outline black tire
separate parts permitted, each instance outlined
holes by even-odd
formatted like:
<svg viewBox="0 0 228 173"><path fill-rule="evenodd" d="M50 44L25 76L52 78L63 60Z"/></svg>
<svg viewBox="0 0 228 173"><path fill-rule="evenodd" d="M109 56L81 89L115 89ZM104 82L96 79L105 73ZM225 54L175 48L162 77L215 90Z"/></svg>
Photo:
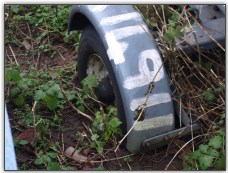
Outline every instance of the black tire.
<svg viewBox="0 0 228 173"><path fill-rule="evenodd" d="M108 56L106 52L106 50L98 34L92 25L88 25L84 30L81 37L79 45L78 58L78 77L79 81L82 81L87 76L86 69L87 71L87 66L89 59L90 55L95 54L97 54L102 60L108 72L109 78L111 81L112 85L112 89L114 93L115 99L115 105L118 111L118 116L121 122L122 122L121 126L122 132L124 135L126 132L126 120L122 101L119 89L115 75L112 68L111 63ZM102 95L105 94L109 95L109 92L103 92ZM109 101L105 100L107 101L106 103Z"/></svg>

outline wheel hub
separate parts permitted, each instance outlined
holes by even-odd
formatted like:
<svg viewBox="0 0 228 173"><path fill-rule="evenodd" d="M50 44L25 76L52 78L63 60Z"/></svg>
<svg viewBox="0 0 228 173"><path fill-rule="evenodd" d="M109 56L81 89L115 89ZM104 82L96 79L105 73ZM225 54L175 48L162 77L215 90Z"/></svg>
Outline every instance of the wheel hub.
<svg viewBox="0 0 228 173"><path fill-rule="evenodd" d="M90 55L87 67L87 75L95 75L98 82L98 86L95 90L95 93L99 100L106 103L110 103L114 102L115 98L115 97L111 81L109 78L108 72L100 56L96 54L91 54L93 55Z"/></svg>

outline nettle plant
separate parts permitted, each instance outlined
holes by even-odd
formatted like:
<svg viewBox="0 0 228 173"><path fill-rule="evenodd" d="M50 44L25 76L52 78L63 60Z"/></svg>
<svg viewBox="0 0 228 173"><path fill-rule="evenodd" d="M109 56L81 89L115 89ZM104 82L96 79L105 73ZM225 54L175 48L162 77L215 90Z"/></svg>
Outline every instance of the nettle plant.
<svg viewBox="0 0 228 173"><path fill-rule="evenodd" d="M30 142L23 140L15 143L18 149L26 147L31 144L35 148L37 153L36 158L33 163L39 167L44 167L49 170L68 169L57 163L56 160L58 150L53 150L51 146L47 147L49 143L49 135L51 127L61 127L61 120L60 111L63 110L67 102L67 100L73 103L80 111L85 112L88 107L94 112L94 120L91 125L91 143L82 143L83 147L89 147L95 149L98 153L102 153L107 142L116 135L121 135L120 121L117 117L117 110L113 105L106 106L93 102L97 99L94 90L97 87L98 83L95 76L89 76L83 80L82 85L83 83L82 89L76 88L72 90L71 83L64 82L59 85L60 78L66 81L72 81L75 74L69 75L65 75L69 71L62 69L57 69L53 74L55 73L55 79L47 72L30 68L28 71L24 70L23 71L14 65L10 65L6 63L7 68L5 73L6 87L8 89L9 93L6 98L7 102L13 104L15 107L14 112L17 117L20 117L20 121L27 127L33 127L35 119L36 135L36 142ZM32 108L37 101L35 115L33 115ZM67 98L65 98L60 88L63 87L65 91L64 91ZM42 115L43 111L48 112L49 116ZM27 167L24 163L23 167ZM96 99L91 100L92 97Z"/></svg>
<svg viewBox="0 0 228 173"><path fill-rule="evenodd" d="M51 76L46 72L38 71L34 69L31 69L30 72L23 71L21 72L17 69L12 68L7 70L5 75L6 83L10 88L10 94L8 99L13 100L14 100L14 104L17 106L23 106L26 102L30 102L31 104L35 100L45 104L50 110L54 110L58 107L62 107L64 105L60 103L63 98L62 92L61 94L60 88L56 81L51 79Z"/></svg>
<svg viewBox="0 0 228 173"><path fill-rule="evenodd" d="M190 154L185 156L184 158L183 165L184 170L197 170L197 165L199 170L206 170L210 168L213 168L217 170L225 170L225 144L225 132L222 130L220 130L214 137L210 139L208 143L199 145L198 149Z"/></svg>
<svg viewBox="0 0 228 173"><path fill-rule="evenodd" d="M120 128L121 122L117 117L117 109L112 105L110 105L104 108L100 105L100 109L95 112L95 118L93 122L92 121L92 126L91 131L92 129L92 135L91 137L92 143L88 146L95 149L98 153L102 153L104 149L104 147L107 141L112 137L116 135L121 135L121 130ZM87 77L82 81L83 87L83 92L87 94L91 93L92 97L96 97L95 93L94 95L94 90L98 85L97 78L93 75L91 75Z"/></svg>

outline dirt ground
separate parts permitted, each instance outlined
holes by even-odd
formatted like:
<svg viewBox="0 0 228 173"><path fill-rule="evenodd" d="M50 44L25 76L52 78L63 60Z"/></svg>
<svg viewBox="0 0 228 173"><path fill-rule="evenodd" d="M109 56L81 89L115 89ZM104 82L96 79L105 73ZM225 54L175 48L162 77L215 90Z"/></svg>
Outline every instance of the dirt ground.
<svg viewBox="0 0 228 173"><path fill-rule="evenodd" d="M124 146L120 148L115 154L113 150L105 149L106 154L102 159L104 162L93 163L92 165L81 165L77 163L73 162L72 164L70 161L69 165L76 165L72 167L75 170L90 170L95 167L103 166L105 170L164 170L168 163L173 159L170 165L169 164L168 170L178 170L182 169L182 164L183 154L188 153L191 148L190 146L187 146L187 152L183 149L177 157L173 158L176 153L179 149L181 144L188 142L183 139L176 139L170 144L156 150L145 153L139 153L132 155L132 153L128 152ZM56 141L61 141L61 142L65 151L68 147L77 145L77 142L74 136L78 132L86 131L83 123L89 126L89 122L74 111L71 107L68 107L63 110L62 115L62 126L65 130L61 134L58 130L53 129L51 136L51 140ZM44 56L40 58L39 67L41 69L48 70L55 68L64 64L73 64L76 60L76 55L73 50L66 46L61 48L65 50L60 52L64 52L63 56L57 56L53 59L48 58ZM24 160L29 161L33 158L29 152L25 150L17 159L17 161L20 165ZM18 63L21 64L21 68L24 69L28 68L26 64L26 57L22 55L18 59ZM8 112L12 119L16 118L11 116L11 112L15 109L11 106L8 106ZM18 136L21 132L16 129L13 129L13 135L14 137ZM94 153L91 152L88 154L88 158L93 157ZM13 47L15 53L21 50L16 47ZM129 156L130 160L126 160L124 156ZM75 84L76 86L80 85L76 80ZM10 55L10 51L7 49L8 54ZM10 123L14 124L13 122Z"/></svg>
<svg viewBox="0 0 228 173"><path fill-rule="evenodd" d="M120 159L112 161L109 161L103 163L105 170L160 170L164 170L166 166L170 161L179 149L179 148L173 141L173 143L168 146L168 145L153 151L145 153L139 153L132 156L130 156L131 160L130 162L126 162L124 159ZM71 137L74 136L77 131L83 131L84 127L82 126L82 122L86 123L90 123L88 121L83 118L77 115L78 114L73 111L71 111L67 113L67 114L63 116L63 124L67 127L71 127L70 129L65 132L64 131L63 137L64 135L64 144L66 148L70 146L75 146L76 141ZM125 147L121 147L117 153L111 152L106 155L106 159L109 160L115 158L119 158L123 156L131 155L131 153L127 151ZM178 156L173 160L168 169L169 170L179 170L183 168L181 167L182 163L183 155L179 157ZM176 143L182 144L188 142L183 139L182 140L176 139ZM184 153L186 154L187 153L183 150L180 154L180 155ZM97 163L97 167L98 165L102 163ZM187 145L188 151L189 149Z"/></svg>
<svg viewBox="0 0 228 173"><path fill-rule="evenodd" d="M104 170L132 170L136 171L143 170L182 170L182 163L185 156L198 148L199 144L206 144L211 138L217 134L217 126L214 130L213 124L217 124L218 128L225 129L225 119L221 118L225 111L225 52L217 49L207 50L196 50L194 55L186 55L182 52L173 49L168 45L166 40L162 38L159 43L164 63L165 68L170 79L170 85L176 87L172 94L173 100L181 103L182 107L187 110L192 119L197 119L201 124L201 131L197 132L201 135L200 139L194 140L194 143L189 142L192 138L191 134L178 139L173 139L169 144L150 152L133 154L127 151L124 145L114 152L118 140L106 142L103 154L99 154L91 149L83 148L82 153L89 161L84 163L80 163L64 155L66 150L70 147L83 147L84 142L88 143L91 136L86 127L90 126L90 122L75 111L69 104L60 111L61 120L61 128L51 128L47 138L48 140L47 145L59 142L61 148L58 151L59 160L55 159L62 166L69 166L76 170L93 170L99 167ZM71 70L68 75L71 77L76 71L72 66L77 60L77 54L74 46L75 40L68 43L64 41L64 36L50 32L48 38L44 37L42 43L36 43L37 35L44 33L46 29L45 23L41 28L33 28L32 33L28 33L31 29L27 23L12 23L10 15L5 26L5 35L17 40L18 45L11 41L5 43L5 60L16 66L16 59L20 67L20 71L29 70L32 64L36 69L42 70L50 74L51 78L55 78L53 71L59 68L65 67ZM14 103L16 97L11 97L14 98L7 103L7 109L9 116L14 139L20 137L32 142L35 137L33 126L26 127L20 124L20 117L16 117L15 108L19 108ZM19 167L24 163L30 165L23 170L38 170L47 169L44 165L35 165L34 161L37 157L30 142L29 146L22 146L24 147L17 156L17 160ZM43 50L38 54L35 50L40 50L39 46L50 42L51 44L51 51L56 50L54 57ZM81 84L75 78L74 81L66 81L73 87L69 89L80 88ZM54 115L54 113L47 109L45 110L39 110L40 115L45 117ZM5 98L10 98L10 86L5 87ZM76 136L77 132L84 135L84 141L80 142ZM29 109L26 113L31 113L30 110L35 102L32 98L29 104ZM225 147L223 147L219 153L225 153ZM209 164L208 169L212 169L214 165ZM162 25L163 21L158 20L158 25ZM219 157L213 157L214 161L218 161ZM26 45L31 47L28 52ZM24 32L28 35L25 39ZM11 29L14 28L11 35ZM159 28L163 30L163 26ZM21 146L17 147L21 150ZM11 26L16 26L16 29ZM219 124L222 120L224 122Z"/></svg>

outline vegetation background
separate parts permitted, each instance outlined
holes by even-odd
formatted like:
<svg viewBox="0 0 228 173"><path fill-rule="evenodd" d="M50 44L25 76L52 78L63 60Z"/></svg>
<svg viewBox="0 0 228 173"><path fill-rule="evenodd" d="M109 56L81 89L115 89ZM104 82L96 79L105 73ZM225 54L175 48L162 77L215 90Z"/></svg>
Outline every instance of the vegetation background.
<svg viewBox="0 0 228 173"><path fill-rule="evenodd" d="M225 170L225 52L219 48L207 50L196 50L191 56L182 51L176 43L176 38L181 38L187 33L193 31L192 26L196 19L191 12L191 8L187 5L139 5L135 6L144 17L156 40L163 57L164 64L175 90L173 94L173 99L179 102L189 115L191 120L200 123L201 131L179 139L172 140L168 146L146 153L130 154L124 147L115 152L114 151L118 143L117 134L122 135L119 127L121 123L117 117L117 111L113 105L107 106L97 101L93 89L98 85L95 76L87 77L81 84L77 80L77 53L81 32L72 32L67 36L68 16L71 9L70 5L4 5L5 35L5 99L12 129L19 170L166 170Z"/></svg>

